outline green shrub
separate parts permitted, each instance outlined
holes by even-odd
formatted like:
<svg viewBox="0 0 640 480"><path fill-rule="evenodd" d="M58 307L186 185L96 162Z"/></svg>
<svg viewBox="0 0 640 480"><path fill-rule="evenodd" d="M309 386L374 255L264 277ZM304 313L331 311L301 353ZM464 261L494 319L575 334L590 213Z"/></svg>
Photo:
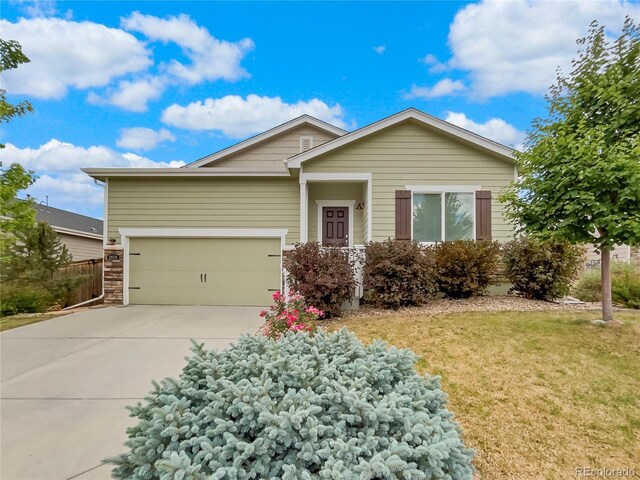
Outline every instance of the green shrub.
<svg viewBox="0 0 640 480"><path fill-rule="evenodd" d="M457 299L486 294L492 278L497 273L499 253L499 246L498 242L458 240L460 241L443 242L434 247L435 253L435 273L438 290L447 297Z"/></svg>
<svg viewBox="0 0 640 480"><path fill-rule="evenodd" d="M640 265L626 262L614 262L612 265L612 299L614 303L630 308L640 309ZM599 268L585 272L581 277L575 286L573 294L581 300L589 302L597 302L601 301L601 274Z"/></svg>
<svg viewBox="0 0 640 480"><path fill-rule="evenodd" d="M395 309L405 306L421 305L436 291L433 269L433 255L431 250L423 248L416 242L388 240L383 242L372 242L366 245L363 276L364 286L369 292L369 299L376 306Z"/></svg>
<svg viewBox="0 0 640 480"><path fill-rule="evenodd" d="M339 316L342 303L352 300L356 288L355 271L355 261L348 250L336 247L322 247L316 242L296 244L295 248L284 257L284 266L288 272L288 285L290 289L298 292L305 297L307 303L323 311L328 316Z"/></svg>
<svg viewBox="0 0 640 480"><path fill-rule="evenodd" d="M582 260L583 251L581 247L562 242L537 240L532 238L522 238L505 243L502 247L505 274L513 286L510 291L529 299L552 300L563 297L569 293L571 285L577 274Z"/></svg>
<svg viewBox="0 0 640 480"><path fill-rule="evenodd" d="M54 301L62 307L71 306L75 301L75 292L79 285L87 279L89 275L65 272L59 272L46 284L46 288L51 294Z"/></svg>
<svg viewBox="0 0 640 480"><path fill-rule="evenodd" d="M15 282L5 282L0 289L0 311L3 316L14 315L20 313L37 313L46 311L53 301L51 294L41 286L35 285L21 285Z"/></svg>
<svg viewBox="0 0 640 480"><path fill-rule="evenodd" d="M178 380L164 379L143 403L131 408L131 415L138 418L138 424L128 429L127 453L107 461L116 464L112 474L119 479L345 479L472 479L473 473L471 462L473 452L464 446L452 413L445 408L446 396L441 390L438 377L426 378L415 371L416 355L407 349L388 348L381 340L365 346L351 333L345 329L334 333L319 333L312 337L305 333L286 333L279 341L260 336L244 336L227 351L204 351L203 346L197 346Z"/></svg>

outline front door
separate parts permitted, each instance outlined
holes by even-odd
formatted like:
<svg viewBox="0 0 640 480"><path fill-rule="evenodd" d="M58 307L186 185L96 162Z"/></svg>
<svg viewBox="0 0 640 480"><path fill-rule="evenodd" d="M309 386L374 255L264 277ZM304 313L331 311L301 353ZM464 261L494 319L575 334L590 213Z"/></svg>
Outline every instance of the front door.
<svg viewBox="0 0 640 480"><path fill-rule="evenodd" d="M349 242L348 234L349 230L348 207L323 207L322 212L322 244L326 246L330 245L343 247L344 246L348 246Z"/></svg>

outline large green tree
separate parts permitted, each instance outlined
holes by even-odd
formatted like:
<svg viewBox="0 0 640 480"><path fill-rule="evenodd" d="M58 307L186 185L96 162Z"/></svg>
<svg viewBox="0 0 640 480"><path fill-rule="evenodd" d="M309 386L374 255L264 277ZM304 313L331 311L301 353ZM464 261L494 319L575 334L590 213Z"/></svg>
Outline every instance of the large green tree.
<svg viewBox="0 0 640 480"><path fill-rule="evenodd" d="M611 295L610 252L615 244L640 244L640 27L627 17L620 37L612 43L607 39L604 27L595 22L591 24L588 35L577 42L580 47L569 74L558 72L557 80L546 97L548 110L547 116L534 121L525 143L525 151L516 153L520 176L513 186L502 195L502 200L507 202L507 214L522 232L579 243L593 243L601 253L603 316L604 321L613 321Z"/></svg>
<svg viewBox="0 0 640 480"><path fill-rule="evenodd" d="M29 63L30 61L27 56L23 53L20 45L17 41L0 39L0 73L9 70L17 68L20 64ZM7 99L5 89L0 89L0 124L5 123L16 117L21 117L34 110L31 103L27 101L22 101L16 104L12 104ZM0 144L0 148L4 148L4 145Z"/></svg>
<svg viewBox="0 0 640 480"><path fill-rule="evenodd" d="M36 179L34 172L26 170L21 165L13 163L6 168L0 168L0 261L6 261L9 249L15 244L17 232L23 232L36 226L34 203L32 199L18 200L16 195L31 185ZM0 73L16 68L21 64L31 62L22 51L19 43L13 40L6 40L0 39ZM6 123L16 117L20 117L33 110L29 101L23 101L14 105L7 101L5 89L0 89L0 124ZM0 149L5 147L0 143Z"/></svg>

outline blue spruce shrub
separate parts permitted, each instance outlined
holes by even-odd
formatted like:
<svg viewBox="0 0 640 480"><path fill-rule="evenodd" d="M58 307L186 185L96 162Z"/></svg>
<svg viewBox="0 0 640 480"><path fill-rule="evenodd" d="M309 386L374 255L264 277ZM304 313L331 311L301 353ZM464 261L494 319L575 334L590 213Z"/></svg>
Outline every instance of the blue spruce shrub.
<svg viewBox="0 0 640 480"><path fill-rule="evenodd" d="M365 347L354 334L344 329L334 333L320 333L313 337L303 333L287 333L279 341L260 336L244 336L226 352L208 351L198 344L178 380L164 379L143 403L129 409L140 422L128 430L128 452L108 461L116 464L112 476L122 479L198 480L203 479L330 479L334 480L413 479L472 479L473 473L471 463L473 452L464 446L452 413L445 408L446 396L440 388L438 377L423 377L414 370L416 355L407 349L390 348L379 340Z"/></svg>

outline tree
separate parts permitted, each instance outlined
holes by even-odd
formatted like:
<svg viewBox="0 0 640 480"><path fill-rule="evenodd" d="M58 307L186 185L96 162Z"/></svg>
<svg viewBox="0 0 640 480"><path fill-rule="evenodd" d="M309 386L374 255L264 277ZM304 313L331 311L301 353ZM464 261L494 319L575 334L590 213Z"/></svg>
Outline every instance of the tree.
<svg viewBox="0 0 640 480"><path fill-rule="evenodd" d="M17 232L24 232L35 227L36 223L36 212L33 199L21 200L16 198L19 192L30 186L35 180L34 172L25 170L20 164L14 163L7 168L0 170L0 260L5 261L9 249L15 244Z"/></svg>
<svg viewBox="0 0 640 480"><path fill-rule="evenodd" d="M22 51L21 46L17 41L0 39L0 73L9 70L17 68L20 64L29 63L30 61L26 55ZM31 103L27 101L23 101L16 104L12 104L7 101L5 89L0 89L0 123L6 123L15 117L21 117L34 110ZM0 148L4 148L4 145L0 143Z"/></svg>
<svg viewBox="0 0 640 480"><path fill-rule="evenodd" d="M16 233L17 241L13 248L10 262L7 269L7 273L10 278L22 278L29 281L45 282L58 272L60 268L70 263L72 258L67 248L61 241L54 229L44 222L38 222L35 228L31 228Z"/></svg>
<svg viewBox="0 0 640 480"><path fill-rule="evenodd" d="M604 321L613 321L611 294L610 252L615 244L638 245L640 239L640 27L627 17L620 37L613 44L606 39L604 27L593 21L587 36L579 40L578 58L572 62L573 69L566 77L558 70L557 80L546 97L548 117L534 120L522 152L516 152L520 176L500 197L506 203L507 216L516 222L517 230L543 237L567 240L573 243L592 243L601 253L603 316Z"/></svg>

